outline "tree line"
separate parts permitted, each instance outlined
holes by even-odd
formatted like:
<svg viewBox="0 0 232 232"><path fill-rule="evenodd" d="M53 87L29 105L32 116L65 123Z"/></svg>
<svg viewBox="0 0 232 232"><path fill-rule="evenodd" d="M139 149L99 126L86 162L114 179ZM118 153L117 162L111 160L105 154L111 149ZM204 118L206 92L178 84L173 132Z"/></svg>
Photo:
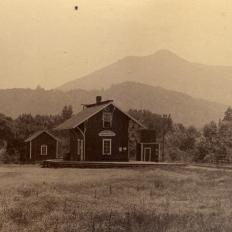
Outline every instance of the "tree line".
<svg viewBox="0 0 232 232"><path fill-rule="evenodd" d="M170 116L166 117L153 113L147 110L130 110L129 113L134 117L144 123L148 128L156 130L158 139L159 139L160 143L164 142L164 160L175 161L202 162L212 162L216 163L223 162L232 162L232 108L228 107L224 114L223 119L218 121L219 122L212 121L203 126L203 128L197 128L193 126L186 127L180 123L174 123ZM164 141L160 138L164 135Z"/></svg>
<svg viewBox="0 0 232 232"><path fill-rule="evenodd" d="M1 161L6 163L15 162L19 162L20 156L24 151L24 140L34 133L41 130L49 130L54 128L69 118L73 115L73 110L71 104L63 108L60 114L54 115L37 115L33 116L33 115L29 113L25 113L20 115L15 119L13 119L3 114L0 114L0 157Z"/></svg>
<svg viewBox="0 0 232 232"><path fill-rule="evenodd" d="M162 145L164 145L164 149L161 150L163 156L164 161L177 161L200 162L232 162L232 108L228 107L224 114L223 119L216 122L212 121L208 123L202 128L196 128L192 126L187 127L180 123L174 123L170 115L161 115L153 113L148 110L129 110L129 114L151 129L156 131L158 142ZM72 116L73 112L72 106L65 106L58 115L41 115L21 114L15 120L3 114L0 114L0 159L4 162L17 162L20 156L24 151L24 140L34 133L40 130L49 130L54 128Z"/></svg>

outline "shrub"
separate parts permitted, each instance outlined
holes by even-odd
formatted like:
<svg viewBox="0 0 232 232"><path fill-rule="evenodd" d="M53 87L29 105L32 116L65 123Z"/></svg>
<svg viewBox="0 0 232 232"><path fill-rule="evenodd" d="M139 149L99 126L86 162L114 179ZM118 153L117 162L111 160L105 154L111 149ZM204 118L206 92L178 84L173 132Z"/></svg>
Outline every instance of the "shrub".
<svg viewBox="0 0 232 232"><path fill-rule="evenodd" d="M3 150L0 153L0 162L7 164L11 163L15 163L15 164L19 163L20 159L20 155L18 151L17 153L16 149L15 151L10 153L4 149L5 150L1 149Z"/></svg>

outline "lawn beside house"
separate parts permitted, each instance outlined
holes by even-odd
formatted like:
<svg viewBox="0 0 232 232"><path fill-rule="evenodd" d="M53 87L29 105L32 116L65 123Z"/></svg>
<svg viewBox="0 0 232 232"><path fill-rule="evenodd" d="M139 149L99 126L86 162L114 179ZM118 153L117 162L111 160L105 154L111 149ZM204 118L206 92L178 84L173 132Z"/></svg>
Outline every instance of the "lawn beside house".
<svg viewBox="0 0 232 232"><path fill-rule="evenodd" d="M154 231L177 231L232 231L232 172L228 170L223 170L188 167L182 167L131 169L43 169L37 166L29 165L22 166L11 165L0 167L0 231L91 231L109 231L113 232L128 231L145 232Z"/></svg>

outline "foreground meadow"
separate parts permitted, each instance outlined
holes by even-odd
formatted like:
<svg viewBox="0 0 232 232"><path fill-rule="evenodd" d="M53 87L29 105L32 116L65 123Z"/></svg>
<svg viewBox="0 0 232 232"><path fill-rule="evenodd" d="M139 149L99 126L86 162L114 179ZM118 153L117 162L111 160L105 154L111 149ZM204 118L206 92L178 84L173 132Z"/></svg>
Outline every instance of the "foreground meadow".
<svg viewBox="0 0 232 232"><path fill-rule="evenodd" d="M213 169L186 167L131 169L43 169L37 166L0 166L0 231L7 231L68 231L81 231L100 232L109 231L113 232L128 231L145 232L154 231L160 232L165 231L191 231L201 232L210 231L232 231L232 172Z"/></svg>

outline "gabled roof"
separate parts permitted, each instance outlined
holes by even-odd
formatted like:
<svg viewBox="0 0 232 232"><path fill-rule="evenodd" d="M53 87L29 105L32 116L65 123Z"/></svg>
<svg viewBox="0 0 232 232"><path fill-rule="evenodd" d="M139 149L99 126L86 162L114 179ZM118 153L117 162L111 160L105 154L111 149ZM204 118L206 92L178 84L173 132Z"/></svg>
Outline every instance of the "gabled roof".
<svg viewBox="0 0 232 232"><path fill-rule="evenodd" d="M108 106L111 105L115 106L115 107L129 118L139 125L143 128L145 128L145 126L128 114L123 111L118 107L110 101L104 104L98 105L94 105L96 106L86 108L82 111L81 111L77 114L66 121L54 129L57 130L64 130L73 129L77 127L90 118L96 114L101 111Z"/></svg>
<svg viewBox="0 0 232 232"><path fill-rule="evenodd" d="M106 107L112 103L105 103L107 104L97 105L92 107L86 108L66 121L54 129L57 130L64 130L71 129L75 128L102 110Z"/></svg>
<svg viewBox="0 0 232 232"><path fill-rule="evenodd" d="M47 131L43 130L42 130L40 131L39 131L35 133L25 140L25 142L30 142L35 139L40 135L44 133L46 133L47 134L55 140L59 141L60 140L53 135Z"/></svg>
<svg viewBox="0 0 232 232"><path fill-rule="evenodd" d="M127 113L114 104L113 104L116 108L124 114L129 118L140 126L144 129L146 129L146 126L141 123L133 117L128 113Z"/></svg>

